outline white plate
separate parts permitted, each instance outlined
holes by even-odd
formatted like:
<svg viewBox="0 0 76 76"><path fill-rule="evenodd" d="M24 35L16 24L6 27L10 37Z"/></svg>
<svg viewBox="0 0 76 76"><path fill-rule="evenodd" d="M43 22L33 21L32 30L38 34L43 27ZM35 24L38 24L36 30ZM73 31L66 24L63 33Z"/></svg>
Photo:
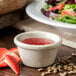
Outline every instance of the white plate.
<svg viewBox="0 0 76 76"><path fill-rule="evenodd" d="M42 14L41 9L44 5L45 4L45 0L38 0L34 2L27 6L26 11L26 12L29 16L35 20L49 25L54 26L59 29L62 30L73 33L74 34L76 34L76 24L72 24L60 22L50 19Z"/></svg>

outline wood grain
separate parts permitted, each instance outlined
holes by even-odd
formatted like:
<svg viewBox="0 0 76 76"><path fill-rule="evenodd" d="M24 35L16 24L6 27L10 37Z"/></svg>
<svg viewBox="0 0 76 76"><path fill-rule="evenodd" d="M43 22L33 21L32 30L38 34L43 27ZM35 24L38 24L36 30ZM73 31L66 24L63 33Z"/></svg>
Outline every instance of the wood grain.
<svg viewBox="0 0 76 76"><path fill-rule="evenodd" d="M41 31L51 32L59 35L62 37L62 44L68 46L72 48L75 48L76 50L76 34L72 34L72 33L60 30L53 26L50 26L36 21L28 17L25 17L26 19L19 22L13 26L13 27L17 28L21 30L28 31L36 31L34 30L38 31L36 30Z"/></svg>
<svg viewBox="0 0 76 76"><path fill-rule="evenodd" d="M0 30L0 48L3 47L7 47L5 48L9 49L16 46L14 44L13 41L14 36L18 34L19 33L24 32L11 27L6 27L8 28L3 28L5 29ZM25 66L21 63L20 64L20 75L19 76L40 76L40 74L37 70L37 69L32 68ZM58 57L63 57L64 55L68 56L72 54L71 53L76 51L76 49L73 49L62 45L59 49L57 56ZM0 76L17 76L19 75L14 74L14 72L8 67L4 68L0 68ZM60 75L56 75L52 74L51 76L58 76ZM75 74L73 75L69 75L72 76L76 76ZM29 62L30 62L30 61L29 60ZM49 74L49 76L50 76L50 75Z"/></svg>

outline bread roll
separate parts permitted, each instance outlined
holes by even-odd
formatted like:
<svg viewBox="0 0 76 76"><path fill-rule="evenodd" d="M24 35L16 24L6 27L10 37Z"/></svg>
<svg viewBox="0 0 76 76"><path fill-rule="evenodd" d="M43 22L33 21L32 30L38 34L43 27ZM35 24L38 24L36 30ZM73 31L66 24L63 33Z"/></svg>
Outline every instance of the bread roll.
<svg viewBox="0 0 76 76"><path fill-rule="evenodd" d="M0 14L4 14L15 10L21 8L25 5L26 1L27 0L0 0Z"/></svg>

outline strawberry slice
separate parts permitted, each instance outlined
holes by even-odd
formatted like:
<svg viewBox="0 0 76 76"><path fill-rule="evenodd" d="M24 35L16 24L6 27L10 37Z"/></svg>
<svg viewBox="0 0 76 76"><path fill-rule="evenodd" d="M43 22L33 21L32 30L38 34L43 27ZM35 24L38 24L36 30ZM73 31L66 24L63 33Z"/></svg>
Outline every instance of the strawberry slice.
<svg viewBox="0 0 76 76"><path fill-rule="evenodd" d="M9 51L11 51L18 55L19 55L18 50L18 48L17 47L9 49Z"/></svg>
<svg viewBox="0 0 76 76"><path fill-rule="evenodd" d="M21 60L19 56L13 52L9 51L4 55L8 55L9 55L14 57L18 63L19 61L20 63L20 59ZM4 56L4 57L5 57L6 56Z"/></svg>
<svg viewBox="0 0 76 76"><path fill-rule="evenodd" d="M69 14L73 16L76 15L75 11L72 9L68 9L67 11Z"/></svg>
<svg viewBox="0 0 76 76"><path fill-rule="evenodd" d="M63 8L65 4L62 3L62 4L49 8L47 11L55 10L59 9L61 11Z"/></svg>
<svg viewBox="0 0 76 76"><path fill-rule="evenodd" d="M63 18L65 15L71 16L70 15L66 10L63 10L61 14Z"/></svg>
<svg viewBox="0 0 76 76"><path fill-rule="evenodd" d="M0 60L1 62L4 58L3 57L3 55L7 52L9 51L5 48L0 48Z"/></svg>
<svg viewBox="0 0 76 76"><path fill-rule="evenodd" d="M20 73L18 64L16 60L13 56L7 55L5 55L5 61L8 66L17 74L19 74Z"/></svg>
<svg viewBox="0 0 76 76"><path fill-rule="evenodd" d="M63 18L65 15L72 16L76 16L76 14L73 9L69 9L67 10L63 10L61 14Z"/></svg>
<svg viewBox="0 0 76 76"><path fill-rule="evenodd" d="M5 63L4 58L5 60L5 55L10 55L10 56L15 58L18 63L19 63L21 59L20 58L19 56L12 52L9 51L5 54L4 54L3 58L0 62L0 67L4 67L9 66Z"/></svg>
<svg viewBox="0 0 76 76"><path fill-rule="evenodd" d="M5 61L5 55L9 55L14 57L18 63L19 61L20 63L20 59L21 60L19 56L17 55L12 51L12 52L7 50L6 48L1 48L0 51L0 67L4 67L9 66L5 63L4 59Z"/></svg>
<svg viewBox="0 0 76 76"><path fill-rule="evenodd" d="M0 68L3 67L7 67L8 66L5 62L5 60L4 60L0 62Z"/></svg>

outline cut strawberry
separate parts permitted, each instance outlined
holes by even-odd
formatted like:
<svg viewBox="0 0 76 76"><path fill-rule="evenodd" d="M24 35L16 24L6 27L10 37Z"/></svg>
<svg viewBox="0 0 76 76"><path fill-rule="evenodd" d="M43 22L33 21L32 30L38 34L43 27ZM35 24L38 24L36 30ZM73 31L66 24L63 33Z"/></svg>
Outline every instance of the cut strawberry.
<svg viewBox="0 0 76 76"><path fill-rule="evenodd" d="M59 9L61 11L63 8L65 4L62 3L62 4L49 8L48 11Z"/></svg>
<svg viewBox="0 0 76 76"><path fill-rule="evenodd" d="M0 60L1 62L4 58L3 57L3 55L7 52L9 51L5 48L0 48Z"/></svg>
<svg viewBox="0 0 76 76"><path fill-rule="evenodd" d="M65 15L71 16L70 15L66 10L63 10L61 14L63 18Z"/></svg>
<svg viewBox="0 0 76 76"><path fill-rule="evenodd" d="M18 63L19 61L20 63L20 59L21 60L19 56L14 53L10 51L9 51L4 55L9 55L14 57Z"/></svg>
<svg viewBox="0 0 76 76"><path fill-rule="evenodd" d="M63 10L61 14L63 18L65 15L71 16L75 16L76 14L73 9L69 9L67 10Z"/></svg>
<svg viewBox="0 0 76 76"><path fill-rule="evenodd" d="M5 61L10 68L17 74L19 74L20 73L18 64L16 60L13 56L7 55L5 55Z"/></svg>
<svg viewBox="0 0 76 76"><path fill-rule="evenodd" d="M5 60L4 60L0 62L0 68L3 67L7 67L8 66L5 62Z"/></svg>
<svg viewBox="0 0 76 76"><path fill-rule="evenodd" d="M5 55L9 55L15 58L17 62L20 62L21 58L20 60L20 57L13 52L9 51L5 48L1 48L0 51L0 67L4 67L9 66L5 63L4 59L5 61Z"/></svg>
<svg viewBox="0 0 76 76"><path fill-rule="evenodd" d="M16 48L12 48L8 50L11 51L17 54L18 55L19 55L18 50L17 46Z"/></svg>
<svg viewBox="0 0 76 76"><path fill-rule="evenodd" d="M5 55L9 55L15 58L18 63L19 63L21 59L19 59L21 58L14 53L9 51L5 54L4 55L1 61L0 62L0 67L4 67L9 66L4 62L5 56Z"/></svg>
<svg viewBox="0 0 76 76"><path fill-rule="evenodd" d="M76 15L75 11L72 9L68 9L67 12L72 16Z"/></svg>

